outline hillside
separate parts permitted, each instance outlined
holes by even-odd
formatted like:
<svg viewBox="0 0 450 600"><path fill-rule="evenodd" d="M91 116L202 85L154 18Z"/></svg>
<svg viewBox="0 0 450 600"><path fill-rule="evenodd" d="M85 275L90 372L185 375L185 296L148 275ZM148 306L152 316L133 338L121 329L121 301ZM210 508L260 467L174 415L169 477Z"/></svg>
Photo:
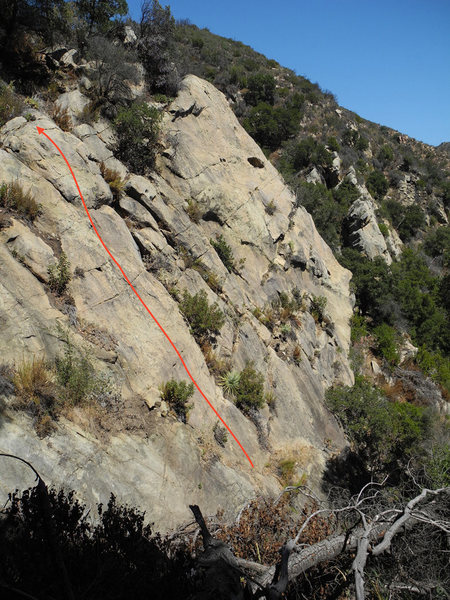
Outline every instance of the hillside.
<svg viewBox="0 0 450 600"><path fill-rule="evenodd" d="M214 529L240 558L273 566L283 542L310 510L340 506L372 480L387 488L373 512L413 498L418 486L448 491L449 337L449 242L450 157L445 144L433 148L391 129L370 122L338 105L334 95L241 44L175 20L157 2L147 3L148 14L141 24L113 20L123 7L95 22L83 3L54 4L52 12L37 19L36 4L23 1L16 12L1 4L6 24L0 32L0 398L0 451L28 460L49 485L75 491L90 510L113 494L118 501L147 511L158 532L183 531L194 504L223 524ZM35 485L35 475L21 463L10 460L1 465L0 496ZM361 526L334 517L307 530L306 546ZM313 598L336 597L335 575L326 570ZM397 579L381 558L369 564L386 590ZM270 533L254 540L242 514L256 506L259 512L252 525ZM440 555L446 536L425 530L424 538ZM440 557L429 572L438 582L445 581ZM403 566L406 553L403 542L391 549ZM62 153L79 183L87 211ZM418 564L430 550L418 545ZM416 562L405 578L419 577ZM338 568L350 572L348 555Z"/></svg>

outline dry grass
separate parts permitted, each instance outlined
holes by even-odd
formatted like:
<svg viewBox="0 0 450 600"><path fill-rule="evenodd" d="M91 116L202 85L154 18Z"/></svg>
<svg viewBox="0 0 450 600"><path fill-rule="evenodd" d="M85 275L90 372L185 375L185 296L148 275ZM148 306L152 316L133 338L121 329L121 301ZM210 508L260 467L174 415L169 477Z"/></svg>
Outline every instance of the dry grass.
<svg viewBox="0 0 450 600"><path fill-rule="evenodd" d="M302 474L299 481L296 481L296 475L299 469L305 469L311 463L315 451L313 447L301 441L280 446L273 454L273 460L270 464L270 468L275 475L278 476L283 486L294 485L301 485L305 483L307 477L306 472Z"/></svg>
<svg viewBox="0 0 450 600"><path fill-rule="evenodd" d="M207 431L203 429L197 439L198 444L201 451L201 458L204 463L208 466L213 464L221 459L221 453L218 451L217 446L215 439L213 430Z"/></svg>
<svg viewBox="0 0 450 600"><path fill-rule="evenodd" d="M23 410L33 416L35 429L39 437L44 437L53 432L56 427L54 420L57 407L57 389L53 379L53 375L45 360L41 358L38 359L34 358L31 360L23 360L21 364L16 368L13 378L13 382L15 387L16 399L14 406L19 410Z"/></svg>
<svg viewBox="0 0 450 600"><path fill-rule="evenodd" d="M202 343L201 348L203 354L208 368L210 372L217 380L227 372L230 368L230 362L224 359L219 358L214 351L210 342L206 341Z"/></svg>
<svg viewBox="0 0 450 600"><path fill-rule="evenodd" d="M298 344L294 347L293 352L293 359L296 364L298 364L300 363L302 359L301 352L301 348Z"/></svg>
<svg viewBox="0 0 450 600"><path fill-rule="evenodd" d="M59 106L55 106L52 113L52 118L57 125L61 129L66 132L71 131L73 126L72 121L67 109L63 109Z"/></svg>
<svg viewBox="0 0 450 600"><path fill-rule="evenodd" d="M103 161L100 165L100 169L103 179L108 183L111 190L116 201L119 200L123 192L125 185L125 183L118 172L118 171L111 169L106 166Z"/></svg>
<svg viewBox="0 0 450 600"><path fill-rule="evenodd" d="M187 214L194 223L199 223L200 219L201 219L202 213L199 203L192 199L190 199L186 202L188 202Z"/></svg>
<svg viewBox="0 0 450 600"><path fill-rule="evenodd" d="M46 397L51 393L54 388L54 384L52 375L45 360L41 358L38 359L34 358L30 361L24 360L17 368L13 378L13 382L15 386L19 407L24 408L34 404L40 403L42 398Z"/></svg>
<svg viewBox="0 0 450 600"><path fill-rule="evenodd" d="M0 187L0 205L7 209L15 211L21 215L27 217L32 221L40 214L40 206L34 199L30 192L25 192L19 183L14 182L9 184L2 184Z"/></svg>

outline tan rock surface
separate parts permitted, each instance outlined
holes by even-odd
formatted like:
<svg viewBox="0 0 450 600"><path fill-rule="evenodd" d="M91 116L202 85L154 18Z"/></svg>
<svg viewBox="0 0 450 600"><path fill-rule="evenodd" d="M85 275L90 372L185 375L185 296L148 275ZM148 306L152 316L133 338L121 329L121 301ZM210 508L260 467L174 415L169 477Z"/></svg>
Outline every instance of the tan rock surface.
<svg viewBox="0 0 450 600"><path fill-rule="evenodd" d="M189 75L165 118L163 141L168 150L151 179L131 174L109 153L112 139L108 127L77 126L72 134L61 131L43 114L33 124L16 118L0 130L0 181L20 180L42 205L42 212L33 225L16 219L0 236L0 351L6 364L41 352L52 359L63 347L52 331L58 320L69 327L76 342L92 352L99 369L112 377L121 390L125 408L117 417L106 439L75 421L60 419L56 433L41 441L36 437L29 417L10 412L0 427L0 450L15 452L32 461L48 482L78 488L89 502L107 499L111 490L121 499L149 509L157 527L167 528L187 518L187 504L198 501L209 514L221 507L233 511L255 494L274 493L280 488L276 475L277 459L299 442L309 449L310 462L304 466L316 486L325 461L324 438L331 439L338 449L345 443L341 432L323 405L324 388L337 381L350 384L352 376L347 360L352 304L349 288L350 273L341 267L317 232L309 213L295 206L295 198L259 148L240 126L222 94L209 83ZM264 374L266 390L275 396L275 409L264 408L255 422L243 415L216 384L177 304L162 283L192 292L204 289L226 314L225 324L216 342L215 353L241 370L249 360ZM218 419L197 391L187 426L161 405L158 387L169 379L188 379L182 365L165 337L103 249L87 219L66 164L44 136L37 136L36 125L42 126L65 153L74 170L98 231L145 303L178 348L198 384L237 436L256 465L253 470L230 435L224 450L213 441L212 428ZM276 327L272 332L252 314L297 287L306 299L288 340ZM54 297L44 284L48 260L62 250L68 255L73 276L68 288L74 306ZM98 167L101 161L117 166L126 182L125 193L116 205ZM209 241L222 234L234 253L235 269L230 273ZM326 322L317 324L307 310L312 296L327 297ZM0 484L2 494L29 481L10 465ZM197 201L201 216L197 224L186 213L188 198ZM19 262L10 251L21 240L25 264ZM292 360L293 344L300 345L302 360L297 365ZM223 290L206 285L212 275L220 282ZM99 346L98 339L112 340L113 349ZM266 212L268 204L276 206L274 214Z"/></svg>

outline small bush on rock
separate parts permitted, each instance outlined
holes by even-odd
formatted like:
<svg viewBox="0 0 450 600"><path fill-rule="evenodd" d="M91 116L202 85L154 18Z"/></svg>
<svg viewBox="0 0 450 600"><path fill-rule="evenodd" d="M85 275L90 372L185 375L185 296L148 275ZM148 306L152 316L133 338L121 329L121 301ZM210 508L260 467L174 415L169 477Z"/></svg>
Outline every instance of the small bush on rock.
<svg viewBox="0 0 450 600"><path fill-rule="evenodd" d="M29 218L32 221L39 215L40 207L29 192L24 192L21 186L16 182L0 185L0 206L13 210L22 215Z"/></svg>
<svg viewBox="0 0 450 600"><path fill-rule="evenodd" d="M223 236L219 235L215 240L211 239L210 242L216 251L219 257L229 272L232 272L235 268L233 252L231 247L227 244Z"/></svg>
<svg viewBox="0 0 450 600"><path fill-rule="evenodd" d="M114 198L117 202L119 200L124 189L125 184L124 180L120 176L117 170L109 169L103 161L100 165L100 169L103 179L108 183L111 190Z"/></svg>
<svg viewBox="0 0 450 600"><path fill-rule="evenodd" d="M188 384L183 381L179 382L171 378L171 380L163 384L160 389L161 395L161 399L169 404L169 405L175 412L180 419L185 423L187 422L188 414L193 405L188 403L189 398L194 394L194 386L192 382Z"/></svg>
<svg viewBox="0 0 450 600"><path fill-rule="evenodd" d="M67 108L64 109L56 105L52 113L52 117L54 121L58 126L62 130L66 132L70 131L72 128L72 121Z"/></svg>
<svg viewBox="0 0 450 600"><path fill-rule="evenodd" d="M316 322L320 322L323 320L326 306L328 300L323 296L313 296L310 307L310 311Z"/></svg>
<svg viewBox="0 0 450 600"><path fill-rule="evenodd" d="M223 388L225 393L231 397L235 397L237 392L239 388L241 374L236 371L228 371L227 373L219 378L219 383Z"/></svg>
<svg viewBox="0 0 450 600"><path fill-rule="evenodd" d="M254 369L252 365L248 364L241 372L239 382L235 394L235 401L236 405L242 412L247 413L252 409L258 409L263 407L265 399L264 392L264 378L262 374Z"/></svg>
<svg viewBox="0 0 450 600"><path fill-rule="evenodd" d="M49 266L47 270L49 277L49 284L51 291L60 296L64 293L70 280L71 280L70 263L65 253L62 251L57 263Z"/></svg>
<svg viewBox="0 0 450 600"><path fill-rule="evenodd" d="M190 326L192 334L198 343L204 343L212 336L218 334L225 321L223 314L216 303L209 305L207 298L206 292L202 290L193 296L185 290L180 305L180 310L186 318Z"/></svg>
<svg viewBox="0 0 450 600"><path fill-rule="evenodd" d="M375 170L371 172L367 178L366 183L367 188L370 193L375 199L380 200L386 195L389 185L387 180L383 173Z"/></svg>
<svg viewBox="0 0 450 600"><path fill-rule="evenodd" d="M49 366L43 358L38 359L34 358L31 360L23 360L15 370L13 377L13 382L15 389L16 396L15 407L28 413L35 418L34 424L36 431L41 438L53 431L54 427L53 420L56 414L57 402L57 391L51 370Z"/></svg>

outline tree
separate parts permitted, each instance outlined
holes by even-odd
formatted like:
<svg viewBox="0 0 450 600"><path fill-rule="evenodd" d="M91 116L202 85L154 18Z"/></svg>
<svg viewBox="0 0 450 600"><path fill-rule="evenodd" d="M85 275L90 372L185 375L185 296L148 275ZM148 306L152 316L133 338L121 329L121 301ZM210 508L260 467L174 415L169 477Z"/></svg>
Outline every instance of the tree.
<svg viewBox="0 0 450 600"><path fill-rule="evenodd" d="M145 0L142 6L138 45L138 52L147 74L149 85L152 91L166 93L172 95L176 93L178 82L178 75L175 67L171 62L171 53L175 30L175 21L168 6L163 8L157 0Z"/></svg>
<svg viewBox="0 0 450 600"><path fill-rule="evenodd" d="M198 561L199 567L206 571L205 587L212 597L222 598L279 600L286 591L289 598L305 597L302 581L307 585L308 597L319 598L327 597L324 584L328 564L336 566L333 570L334 590L330 588L330 597L337 597L337 592L354 586L357 600L365 600L367 586L376 578L376 598L388 593L391 598L405 598L401 593L440 594L450 582L446 561L447 537L450 532L449 510L450 506L450 487L436 489L420 488L408 497L396 497L378 485L368 484L346 503L332 507L322 506L305 486L287 487L282 494L298 491L319 506L304 517L302 522L281 549L281 556L275 566L235 555L224 541L212 535L198 506L190 506L202 534L204 550ZM305 535L324 521L332 524L332 531L325 528L323 538L311 544ZM238 528L245 508L239 514L236 525L240 546L251 547L246 541L252 531L248 525ZM324 565L314 573L317 589L311 589L311 580L303 576ZM298 590L290 595L288 585L291 581ZM336 570L343 577L339 588L337 582ZM276 511L280 498L274 502L272 512ZM389 561L383 560L383 554L390 552ZM258 522L253 522L253 527L258 527Z"/></svg>
<svg viewBox="0 0 450 600"><path fill-rule="evenodd" d="M128 12L128 6L126 0L75 0L79 16L86 21L88 28L88 36L95 30L100 32L105 31L109 26L112 18L118 16L125 16Z"/></svg>
<svg viewBox="0 0 450 600"><path fill-rule="evenodd" d="M275 86L275 79L270 73L259 72L249 76L247 84L248 90L245 94L245 99L246 103L252 106L256 106L258 103L263 102L273 105L274 101Z"/></svg>
<svg viewBox="0 0 450 600"><path fill-rule="evenodd" d="M156 158L156 151L160 127L161 115L156 108L150 106L144 102L136 101L128 108L121 108L118 112L117 116L114 122L116 129L118 138L117 151L119 158L125 162L129 168L140 174L145 174L149 169L153 168Z"/></svg>
<svg viewBox="0 0 450 600"><path fill-rule="evenodd" d="M375 199L381 200L386 194L389 187L388 181L382 172L375 170L370 173L366 181L367 189Z"/></svg>
<svg viewBox="0 0 450 600"><path fill-rule="evenodd" d="M94 85L94 88L91 93L96 106L104 106L110 104L123 103L130 98L130 84L138 82L138 72L136 66L132 63L134 58L123 46L115 44L102 36L94 36L89 40L89 44L87 58L93 62L95 66L90 77Z"/></svg>

